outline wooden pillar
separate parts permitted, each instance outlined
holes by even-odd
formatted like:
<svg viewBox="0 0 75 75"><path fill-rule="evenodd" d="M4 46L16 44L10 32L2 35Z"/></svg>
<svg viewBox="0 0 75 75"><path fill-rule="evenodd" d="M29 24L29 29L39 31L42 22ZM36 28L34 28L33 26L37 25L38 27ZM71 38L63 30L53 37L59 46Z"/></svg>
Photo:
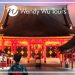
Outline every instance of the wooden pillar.
<svg viewBox="0 0 75 75"><path fill-rule="evenodd" d="M62 68L62 64L63 60L62 62L63 58L63 54L61 52L60 54L60 58L61 66Z"/></svg>
<svg viewBox="0 0 75 75"><path fill-rule="evenodd" d="M13 44L14 43L11 39L11 44L12 42L11 47L11 53L14 52L13 49L14 51Z"/></svg>
<svg viewBox="0 0 75 75"><path fill-rule="evenodd" d="M16 45L17 47L17 41L14 40L13 43L13 49L15 55L17 52Z"/></svg>
<svg viewBox="0 0 75 75"><path fill-rule="evenodd" d="M60 54L57 50L56 55L56 57L59 58Z"/></svg>
<svg viewBox="0 0 75 75"><path fill-rule="evenodd" d="M4 39L2 35L2 52L4 52Z"/></svg>
<svg viewBox="0 0 75 75"><path fill-rule="evenodd" d="M44 50L43 54L44 58L44 63L46 63L46 46L44 44Z"/></svg>
<svg viewBox="0 0 75 75"><path fill-rule="evenodd" d="M27 47L28 51L28 55L27 57L28 59L28 64L30 60L30 45L28 43L28 49Z"/></svg>
<svg viewBox="0 0 75 75"><path fill-rule="evenodd" d="M11 47L11 51L14 53L12 54L16 54L17 53L16 48L16 41L15 40L11 40L12 44Z"/></svg>
<svg viewBox="0 0 75 75"><path fill-rule="evenodd" d="M62 56L62 60L64 63L64 52Z"/></svg>
<svg viewBox="0 0 75 75"><path fill-rule="evenodd" d="M73 69L73 52L71 52L72 56L71 63L71 69Z"/></svg>

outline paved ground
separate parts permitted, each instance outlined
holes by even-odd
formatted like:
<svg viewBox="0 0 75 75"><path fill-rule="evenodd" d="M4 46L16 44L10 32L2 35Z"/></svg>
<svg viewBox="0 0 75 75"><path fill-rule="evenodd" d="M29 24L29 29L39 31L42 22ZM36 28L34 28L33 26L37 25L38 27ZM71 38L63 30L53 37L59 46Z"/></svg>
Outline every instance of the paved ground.
<svg viewBox="0 0 75 75"><path fill-rule="evenodd" d="M75 75L75 69L71 70L73 69L67 68L69 69L64 68L63 70L63 68L55 67L56 68L48 67L43 67L39 68L31 67L27 67L28 73L30 75ZM0 71L0 75L8 75L7 72L7 70L3 70L5 69L1 70Z"/></svg>
<svg viewBox="0 0 75 75"><path fill-rule="evenodd" d="M63 67L62 68L60 67L49 67L52 65L45 65L47 66L43 65L41 68L31 67L27 67L28 73L30 75L75 75L75 61L74 63L73 66L74 64L74 69L72 71L71 66L71 64L70 64L68 69L67 69ZM6 71L7 68L5 69L0 68L0 75L8 75L7 73L7 69ZM64 67L64 64L63 65Z"/></svg>
<svg viewBox="0 0 75 75"><path fill-rule="evenodd" d="M74 73L29 73L29 75L75 75ZM1 75L9 75L7 74L3 73L5 74L1 73L0 74Z"/></svg>

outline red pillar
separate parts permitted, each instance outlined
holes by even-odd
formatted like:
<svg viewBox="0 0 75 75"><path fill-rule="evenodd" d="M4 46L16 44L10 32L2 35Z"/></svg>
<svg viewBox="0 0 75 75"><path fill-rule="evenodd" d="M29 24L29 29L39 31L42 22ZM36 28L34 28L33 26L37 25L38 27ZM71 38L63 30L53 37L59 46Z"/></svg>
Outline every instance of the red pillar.
<svg viewBox="0 0 75 75"><path fill-rule="evenodd" d="M43 50L44 61L46 64L46 46L44 44L44 52Z"/></svg>
<svg viewBox="0 0 75 75"><path fill-rule="evenodd" d="M60 58L61 66L61 68L64 61L64 54L62 53L60 53Z"/></svg>
<svg viewBox="0 0 75 75"><path fill-rule="evenodd" d="M2 52L4 52L4 38L2 36Z"/></svg>
<svg viewBox="0 0 75 75"><path fill-rule="evenodd" d="M71 61L72 62L71 65L71 69L73 69L73 52L71 52L72 56Z"/></svg>
<svg viewBox="0 0 75 75"><path fill-rule="evenodd" d="M64 62L64 53L62 53L62 62Z"/></svg>
<svg viewBox="0 0 75 75"><path fill-rule="evenodd" d="M13 41L11 39L11 52L15 52L12 50L14 49L13 46Z"/></svg>
<svg viewBox="0 0 75 75"><path fill-rule="evenodd" d="M56 57L59 58L60 56L60 54L57 50L56 55Z"/></svg>
<svg viewBox="0 0 75 75"><path fill-rule="evenodd" d="M27 59L28 57L28 64L30 60L30 46L29 44L27 50L28 48L28 54Z"/></svg>
<svg viewBox="0 0 75 75"><path fill-rule="evenodd" d="M17 41L14 40L13 43L13 47L12 45L14 54L18 53L17 52L16 45L17 47Z"/></svg>

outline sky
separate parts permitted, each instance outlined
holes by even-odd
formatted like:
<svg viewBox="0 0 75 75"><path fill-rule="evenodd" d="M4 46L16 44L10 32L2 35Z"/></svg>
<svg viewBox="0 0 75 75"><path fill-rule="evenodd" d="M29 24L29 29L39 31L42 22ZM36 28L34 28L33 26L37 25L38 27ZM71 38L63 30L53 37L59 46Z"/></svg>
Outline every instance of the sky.
<svg viewBox="0 0 75 75"><path fill-rule="evenodd" d="M20 1L25 2L66 2L64 1L70 2L75 2L75 0L0 0L0 2L8 2L6 1L11 2L15 2L13 1L18 2L22 2ZM66 4L68 5L68 9L71 20L74 26L75 24L75 4L73 3L74 4L71 3L70 4ZM45 3L46 4L41 3L43 4L39 3L41 4L30 4L32 3L27 4L23 3L25 4L17 4L20 5L33 6L49 6L54 4L47 4ZM5 3L0 3L0 18L1 18L3 10ZM61 5L59 4L53 3L55 4L53 5Z"/></svg>

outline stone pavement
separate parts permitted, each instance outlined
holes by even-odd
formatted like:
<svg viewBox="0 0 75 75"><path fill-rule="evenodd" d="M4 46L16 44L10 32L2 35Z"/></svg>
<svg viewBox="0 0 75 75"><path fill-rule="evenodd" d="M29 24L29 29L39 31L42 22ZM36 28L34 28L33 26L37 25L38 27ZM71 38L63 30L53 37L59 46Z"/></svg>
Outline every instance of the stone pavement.
<svg viewBox="0 0 75 75"><path fill-rule="evenodd" d="M27 67L28 73L30 75L75 75L75 67L73 70L69 68L67 69L68 68L64 68L54 67L56 68L52 67L43 67L39 68L33 67ZM8 75L7 70L10 68L8 67L9 68L0 69L0 75Z"/></svg>

